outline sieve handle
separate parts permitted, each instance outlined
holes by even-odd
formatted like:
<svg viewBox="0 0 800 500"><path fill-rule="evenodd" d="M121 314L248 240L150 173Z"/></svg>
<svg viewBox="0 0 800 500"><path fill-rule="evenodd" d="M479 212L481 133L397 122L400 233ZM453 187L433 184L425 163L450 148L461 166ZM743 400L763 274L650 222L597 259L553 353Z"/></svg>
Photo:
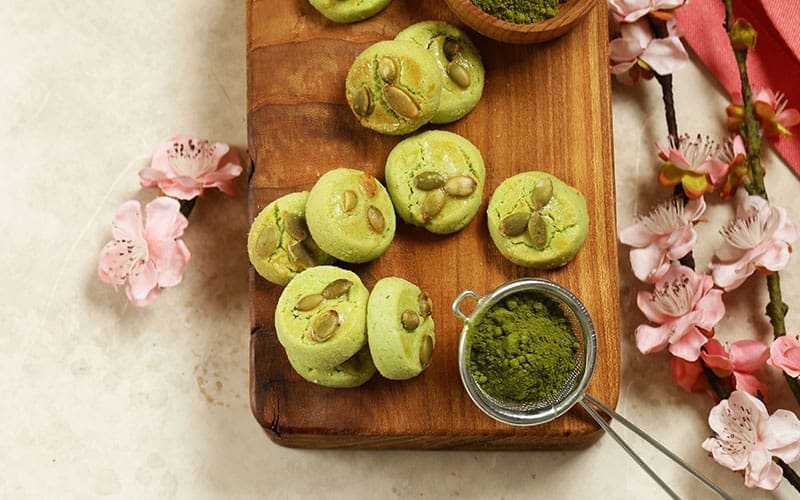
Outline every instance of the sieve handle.
<svg viewBox="0 0 800 500"><path fill-rule="evenodd" d="M479 301L482 297L474 291L469 290L465 290L457 296L452 305L452 309L455 316L463 323L467 323L468 317L460 309L461 302L466 298L470 297L476 301Z"/></svg>
<svg viewBox="0 0 800 500"><path fill-rule="evenodd" d="M728 500L733 499L727 493L665 447L651 436L616 412L585 392L584 399L578 401L584 409L632 458L671 498L676 499L681 498L671 490L661 478L648 466L610 426L592 406L592 405L633 432L691 474L699 481L722 498Z"/></svg>

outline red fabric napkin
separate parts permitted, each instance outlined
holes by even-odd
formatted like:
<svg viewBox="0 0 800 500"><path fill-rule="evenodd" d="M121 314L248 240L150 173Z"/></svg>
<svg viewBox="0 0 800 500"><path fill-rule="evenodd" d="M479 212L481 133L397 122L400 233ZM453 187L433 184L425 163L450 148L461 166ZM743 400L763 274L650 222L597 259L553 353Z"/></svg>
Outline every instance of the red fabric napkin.
<svg viewBox="0 0 800 500"><path fill-rule="evenodd" d="M758 33L755 51L751 51L747 60L751 87L766 87L784 93L788 99L789 107L800 109L800 22L800 0L734 0L734 18L744 18L752 24ZM720 82L731 97L741 95L741 86L734 56L724 28L724 6L722 0L694 0L677 10L678 26L683 31L685 41ZM772 143L774 147L792 169L800 176L800 127L793 127L793 138L779 138Z"/></svg>

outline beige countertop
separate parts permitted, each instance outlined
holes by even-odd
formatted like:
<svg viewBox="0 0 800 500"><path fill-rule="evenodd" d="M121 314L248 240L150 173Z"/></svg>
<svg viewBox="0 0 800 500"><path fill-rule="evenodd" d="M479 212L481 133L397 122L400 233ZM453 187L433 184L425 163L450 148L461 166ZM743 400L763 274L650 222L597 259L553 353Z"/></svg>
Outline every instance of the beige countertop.
<svg viewBox="0 0 800 500"><path fill-rule="evenodd" d="M1 457L0 498L505 498L662 498L660 490L607 435L589 449L576 452L314 451L281 448L268 440L250 413L248 398L247 227L245 178L237 182L241 193L233 199L215 191L197 205L184 238L193 254L182 285L167 290L147 309L136 309L95 275L99 250L108 239L115 208L128 199L150 200L155 193L138 189L138 174L159 142L173 133L192 133L246 149L245 2L232 0L196 0L113 2L6 1L4 27L0 32L0 152L4 190L0 228L5 248L0 257L0 316L10 328L0 337ZM622 384L618 410L739 498L790 498L793 490L785 483L775 494L746 490L740 477L716 465L699 446L710 431L705 423L711 400L679 390L671 380L665 353L643 356L634 348L632 331L643 319L633 303L637 285L621 248ZM635 89L614 85L613 107L618 224L625 226L661 192L655 181L654 141L666 137L659 87L653 81ZM726 101L706 72L693 63L675 76L678 125L682 131L720 136ZM730 313L719 328L722 340L744 338L754 328L766 339L762 296L752 300L744 289L725 297ZM800 221L798 179L770 153L767 160L769 195ZM634 446L685 498L704 498L707 492L678 469L634 441ZM782 275L790 332L800 323L800 265L795 259ZM705 246L697 250L698 265L705 266L719 237L713 228L727 216L722 207L711 207ZM770 407L796 409L782 384L774 384Z"/></svg>

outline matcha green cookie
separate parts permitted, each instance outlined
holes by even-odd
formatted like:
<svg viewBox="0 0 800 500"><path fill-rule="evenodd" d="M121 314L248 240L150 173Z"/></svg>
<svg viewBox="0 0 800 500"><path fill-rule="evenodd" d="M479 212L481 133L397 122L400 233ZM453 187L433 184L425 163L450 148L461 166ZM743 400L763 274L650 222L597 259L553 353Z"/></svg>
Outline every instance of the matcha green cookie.
<svg viewBox="0 0 800 500"><path fill-rule="evenodd" d="M322 386L334 388L350 388L362 385L372 378L376 371L368 346L366 344L361 350L345 362L330 369L319 369L306 365L294 357L290 351L286 353L291 366L300 376L309 381Z"/></svg>
<svg viewBox="0 0 800 500"><path fill-rule="evenodd" d="M395 39L411 41L425 48L434 56L442 77L442 90L439 108L430 123L439 124L453 122L463 117L475 107L482 94L485 78L485 70L478 50L465 33L456 27L440 21L425 21L410 26L399 33Z"/></svg>
<svg viewBox="0 0 800 500"><path fill-rule="evenodd" d="M421 226L434 233L450 233L460 230L471 221L481 204L485 179L484 162L478 149L471 142L456 134L439 130L425 132L402 141L395 146L388 156L385 171L387 187L400 217L410 224Z"/></svg>
<svg viewBox="0 0 800 500"><path fill-rule="evenodd" d="M367 311L368 342L373 361L379 372L388 379L402 380L414 377L423 371L430 363L435 345L434 323L431 314L431 299L414 284L397 277L387 277L376 283L370 296Z"/></svg>
<svg viewBox="0 0 800 500"><path fill-rule="evenodd" d="M327 18L335 22L344 23L351 23L363 20L375 15L386 7L392 0L309 0L312 6Z"/></svg>
<svg viewBox="0 0 800 500"><path fill-rule="evenodd" d="M317 266L301 272L284 289L277 303L274 319L278 340L297 363L320 370L330 369L347 361L366 344L366 309L369 293L355 273L333 266Z"/></svg>
<svg viewBox="0 0 800 500"><path fill-rule="evenodd" d="M394 237L396 226L395 215L391 200L385 188L370 174L359 170L340 168L327 172L316 183L309 194L306 210L306 218L309 230L314 240L325 252L345 262L358 263L373 260L384 253Z"/></svg>
<svg viewBox="0 0 800 500"><path fill-rule="evenodd" d="M398 135L409 133L429 122L439 109L442 86L441 73L434 58L428 51L412 42L391 40L375 43L357 56L346 77L346 99L351 109L362 125L382 134Z"/></svg>
<svg viewBox="0 0 800 500"><path fill-rule="evenodd" d="M305 269L316 265L332 263L334 259L320 249L310 236L305 222L305 208L309 193L304 191L288 194L275 200L266 206L255 218L249 230L247 248L250 261L258 273L270 282L280 285L285 285L298 273Z"/></svg>
<svg viewBox="0 0 800 500"><path fill-rule="evenodd" d="M575 256L583 244L588 233L589 219L586 203L583 196L579 191L546 172L531 171L518 174L505 180L493 193L487 209L489 231L493 241L504 257L521 266L543 269L553 268L565 265Z"/></svg>

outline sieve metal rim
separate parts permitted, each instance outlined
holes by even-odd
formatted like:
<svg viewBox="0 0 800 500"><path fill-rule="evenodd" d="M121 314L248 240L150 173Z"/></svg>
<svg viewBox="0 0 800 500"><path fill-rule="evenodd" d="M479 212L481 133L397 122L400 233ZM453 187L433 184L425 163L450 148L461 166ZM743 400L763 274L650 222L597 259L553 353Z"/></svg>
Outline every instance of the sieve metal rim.
<svg viewBox="0 0 800 500"><path fill-rule="evenodd" d="M518 426L526 426L537 425L552 421L566 413L583 398L595 369L597 350L597 340L594 325L584 304L568 289L552 281L540 278L522 278L505 283L482 297L472 290L466 290L457 296L452 305L453 313L464 324L459 341L458 355L459 371L462 383L473 403L482 411L493 419L506 424ZM568 307L577 319L583 336L584 352L584 371L580 380L566 396L549 407L531 411L512 410L497 404L488 397L472 377L466 362L467 339L469 327L482 316L485 311L504 297L525 291L533 291L542 293ZM461 302L468 296L478 301L468 317L460 310Z"/></svg>

